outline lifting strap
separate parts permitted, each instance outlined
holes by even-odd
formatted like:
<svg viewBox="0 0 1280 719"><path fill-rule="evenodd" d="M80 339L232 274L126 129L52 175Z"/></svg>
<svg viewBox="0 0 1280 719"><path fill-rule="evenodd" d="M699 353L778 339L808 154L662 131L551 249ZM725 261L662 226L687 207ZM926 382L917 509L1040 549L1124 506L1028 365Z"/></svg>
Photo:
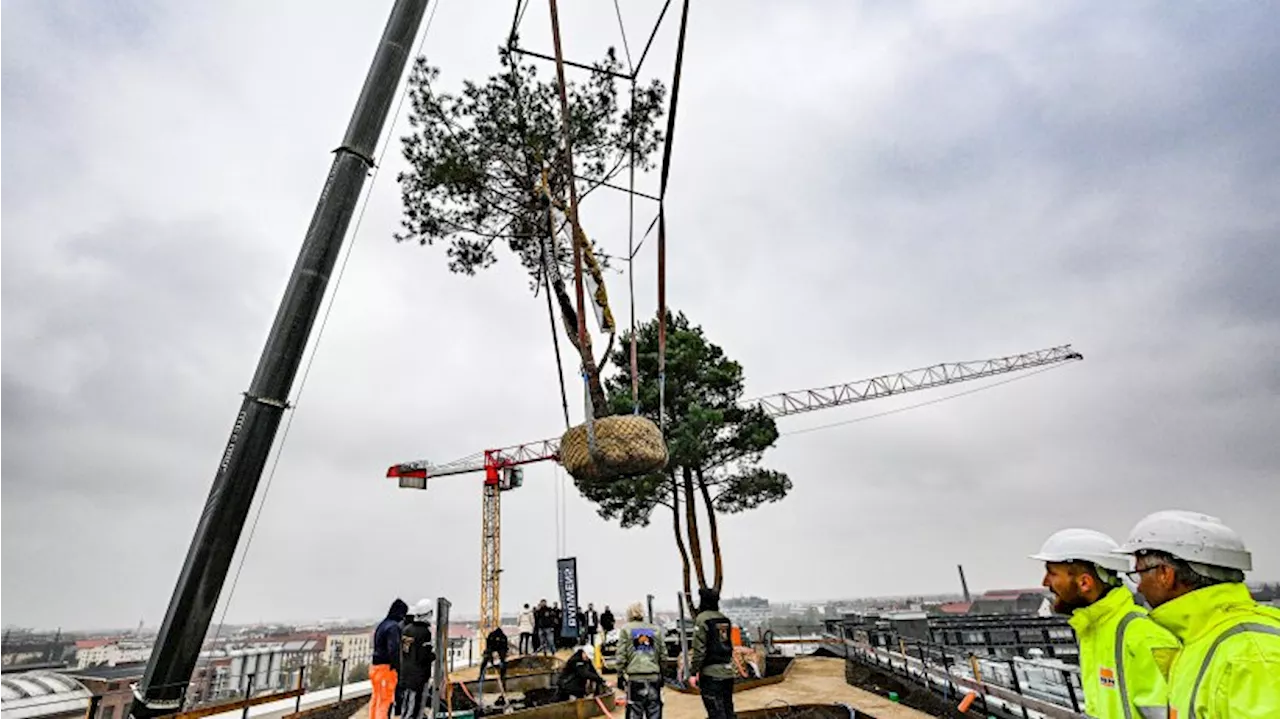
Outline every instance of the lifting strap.
<svg viewBox="0 0 1280 719"><path fill-rule="evenodd" d="M677 45L670 110L668 116L667 131L663 154L659 197L658 234L658 288L659 350L658 365L660 426L665 436L665 388L667 311L666 294L666 249L665 204L674 134L689 8L689 0L684 0Z"/></svg>

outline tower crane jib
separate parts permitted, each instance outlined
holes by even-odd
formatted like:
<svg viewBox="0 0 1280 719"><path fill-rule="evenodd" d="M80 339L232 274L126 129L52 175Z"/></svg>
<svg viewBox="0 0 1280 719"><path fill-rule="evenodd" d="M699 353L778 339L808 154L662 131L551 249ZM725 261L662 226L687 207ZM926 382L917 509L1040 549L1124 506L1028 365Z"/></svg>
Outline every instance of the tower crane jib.
<svg viewBox="0 0 1280 719"><path fill-rule="evenodd" d="M1040 368L1083 359L1069 344L1015 355L981 360L939 364L837 385L779 393L744 401L743 406L758 406L770 417L779 418L858 403L1016 372ZM482 529L481 606L480 630L483 635L500 624L500 492L519 486L519 480L512 480L512 470L527 464L559 459L559 437L482 452L438 466L426 460L395 464L387 470L386 477L399 479L400 487L425 489L429 479L483 471L485 475Z"/></svg>

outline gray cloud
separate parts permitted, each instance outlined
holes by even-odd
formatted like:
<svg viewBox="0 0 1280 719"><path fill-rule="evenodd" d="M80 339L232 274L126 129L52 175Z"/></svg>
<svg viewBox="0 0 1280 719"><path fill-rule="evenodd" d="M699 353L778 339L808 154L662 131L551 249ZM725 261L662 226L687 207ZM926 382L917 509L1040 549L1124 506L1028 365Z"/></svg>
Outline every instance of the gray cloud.
<svg viewBox="0 0 1280 719"><path fill-rule="evenodd" d="M1280 577L1279 536L1267 510L1280 502L1280 409L1277 181L1275 8L1158 5L1007 6L997 14L923 1L915 4L694 6L670 195L670 299L746 366L750 395L836 382L948 360L975 359L1073 341L1087 361L951 402L820 432L785 435L767 461L792 475L796 490L786 502L723 521L729 591L787 598L950 590L960 561L975 587L1036 584L1037 566L1025 559L1051 530L1080 523L1121 535L1144 513L1174 506L1218 513L1253 545L1258 578ZM383 22L385 7L237 3L203 6L8 3L4 22L3 514L6 621L54 627L159 621L244 388ZM228 614L230 620L378 615L389 596L445 596L472 612L478 583L479 478L456 476L417 494L396 489L380 475L391 462L423 457L440 460L559 432L559 398L544 311L507 258L477 279L448 275L440 252L392 243L398 217L394 147L377 183ZM679 581L665 516L646 529L623 531L601 521L568 484L565 551L579 557L584 597L618 605L647 592L670 595ZM504 496L504 606L551 594L559 475L534 465L522 490ZM492 71L508 10L443 4L426 47L449 83ZM618 37L611 7L565 9L567 54L593 58ZM625 201L599 192L586 210L589 229L615 251L625 246ZM782 421L784 433L946 395L944 391ZM637 260L637 314L649 316L655 303L652 238ZM522 31L531 48L549 47L545 7L531 5ZM624 8L635 54L660 3ZM669 76L675 25L656 40L646 70Z"/></svg>

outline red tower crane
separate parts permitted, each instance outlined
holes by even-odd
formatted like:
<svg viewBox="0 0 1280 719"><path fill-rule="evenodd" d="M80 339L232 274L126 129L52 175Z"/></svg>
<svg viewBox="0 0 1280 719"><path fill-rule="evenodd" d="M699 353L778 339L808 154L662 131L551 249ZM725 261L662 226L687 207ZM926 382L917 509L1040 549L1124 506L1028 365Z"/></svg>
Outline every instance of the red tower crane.
<svg viewBox="0 0 1280 719"><path fill-rule="evenodd" d="M398 478L400 487L426 490L428 479L481 471L485 473L483 488L480 624L482 636L500 624L499 590L500 586L501 524L500 500L501 492L522 486L522 465L558 459L559 437L485 451L444 464L436 464L423 460L392 465L387 472L387 478ZM745 401L744 405L761 407L769 416L777 418L846 405L1083 359L1069 344L1047 349L991 359L941 364L832 386L779 393Z"/></svg>

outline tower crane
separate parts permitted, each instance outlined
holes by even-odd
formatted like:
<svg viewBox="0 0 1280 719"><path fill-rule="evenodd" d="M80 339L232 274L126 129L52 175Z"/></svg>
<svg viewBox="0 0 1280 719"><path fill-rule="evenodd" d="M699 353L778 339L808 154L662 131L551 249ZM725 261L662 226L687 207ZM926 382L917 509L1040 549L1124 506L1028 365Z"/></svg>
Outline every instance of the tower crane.
<svg viewBox="0 0 1280 719"><path fill-rule="evenodd" d="M558 459L560 442L557 438L487 450L442 465L423 460L392 465L385 476L398 479L400 488L426 489L428 480L455 475L484 472L482 522L480 629L483 636L500 624L501 493L522 486L524 465ZM982 360L940 364L831 386L772 394L743 402L743 406L759 406L769 417L778 418L847 405L1083 359L1069 344L1015 355Z"/></svg>

